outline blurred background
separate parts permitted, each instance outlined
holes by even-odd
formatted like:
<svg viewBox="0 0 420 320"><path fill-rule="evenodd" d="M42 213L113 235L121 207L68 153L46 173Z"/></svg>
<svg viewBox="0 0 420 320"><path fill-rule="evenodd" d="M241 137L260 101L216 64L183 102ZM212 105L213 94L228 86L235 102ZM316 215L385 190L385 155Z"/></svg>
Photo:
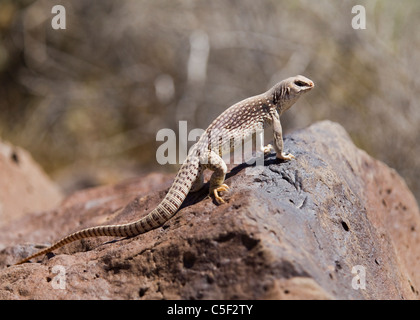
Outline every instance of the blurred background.
<svg viewBox="0 0 420 320"><path fill-rule="evenodd" d="M215 117L232 104L242 99L262 92L286 77L302 74L315 81L317 87L285 115L282 122L285 133L325 119L336 121L346 128L356 145L397 170L420 201L420 107L419 103L420 83L420 0L321 1L227 0L200 1L192 0L78 0L58 1L0 0L0 138L31 151L34 158L67 193L81 188L116 182L151 171L175 171L177 166L160 166L156 160L156 149L163 143L156 140L156 133L163 128L170 128L178 132L178 120L188 120L188 130L207 127ZM54 30L50 24L54 16L50 9L59 3L66 8L66 30ZM366 30L353 30L351 23L353 18L352 7L359 4L366 8Z"/></svg>

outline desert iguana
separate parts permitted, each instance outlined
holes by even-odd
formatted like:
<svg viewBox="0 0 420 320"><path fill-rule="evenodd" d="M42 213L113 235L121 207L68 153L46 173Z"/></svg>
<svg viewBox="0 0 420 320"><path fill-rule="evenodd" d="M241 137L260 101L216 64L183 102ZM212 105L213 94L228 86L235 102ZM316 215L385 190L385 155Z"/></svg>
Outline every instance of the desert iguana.
<svg viewBox="0 0 420 320"><path fill-rule="evenodd" d="M83 238L104 236L131 237L147 232L162 225L174 216L190 191L198 191L203 185L203 170L208 169L213 171L210 181L209 193L219 204L225 201L219 196L219 192L226 191L230 188L224 183L227 167L221 156L226 152L232 151L234 147L233 142L241 141L248 138L257 131L271 125L273 127L274 143L277 158L283 160L291 160L294 156L283 152L282 128L280 122L280 115L294 104L300 96L313 88L314 84L311 80L303 76L299 75L281 81L264 93L246 99L235 104L226 110L213 121L190 151L167 194L157 207L144 217L134 222L125 224L98 226L81 230L67 236L50 246L18 262L20 264L40 255L50 252L66 244ZM271 149L271 145L263 147L261 142L260 150L267 154Z"/></svg>

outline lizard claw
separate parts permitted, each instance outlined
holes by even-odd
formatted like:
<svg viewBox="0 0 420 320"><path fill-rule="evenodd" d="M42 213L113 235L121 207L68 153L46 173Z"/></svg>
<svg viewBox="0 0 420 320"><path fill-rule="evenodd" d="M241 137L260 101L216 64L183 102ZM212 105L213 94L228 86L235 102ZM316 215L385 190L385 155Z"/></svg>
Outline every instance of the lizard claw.
<svg viewBox="0 0 420 320"><path fill-rule="evenodd" d="M292 154L288 153L289 154L282 153L280 157L278 155L277 157L278 159L285 160L291 160L295 158L296 157Z"/></svg>
<svg viewBox="0 0 420 320"><path fill-rule="evenodd" d="M271 153L271 151L273 148L271 144L266 145L268 146L264 146L262 150L261 151L265 154L263 155L267 155Z"/></svg>
<svg viewBox="0 0 420 320"><path fill-rule="evenodd" d="M220 204L226 203L225 202L218 194L218 192L222 192L227 191L230 189L228 185L224 184L223 183L220 187L216 188L213 190L213 194L217 203Z"/></svg>

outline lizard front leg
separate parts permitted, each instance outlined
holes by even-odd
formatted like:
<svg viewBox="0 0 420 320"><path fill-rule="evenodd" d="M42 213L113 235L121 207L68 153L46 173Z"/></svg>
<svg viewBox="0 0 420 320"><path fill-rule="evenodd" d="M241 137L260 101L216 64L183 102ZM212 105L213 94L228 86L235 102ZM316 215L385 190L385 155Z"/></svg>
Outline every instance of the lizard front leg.
<svg viewBox="0 0 420 320"><path fill-rule="evenodd" d="M262 129L261 131L257 132L257 137L256 141L257 145L257 149L265 155L267 155L270 153L273 148L271 144L269 144L266 146L264 146L264 132Z"/></svg>
<svg viewBox="0 0 420 320"><path fill-rule="evenodd" d="M221 204L225 202L218 194L220 192L227 191L230 187L224 183L225 177L227 172L227 168L226 164L222 158L214 152L212 150L208 155L208 163L204 166L208 169L214 171L210 179L210 184L209 195L214 197L217 203Z"/></svg>
<svg viewBox="0 0 420 320"><path fill-rule="evenodd" d="M257 145L257 150L258 150L264 154L264 156L266 156L272 152L270 151L274 149L274 147L270 144L264 146L264 131L262 130L257 133L257 137L256 141Z"/></svg>
<svg viewBox="0 0 420 320"><path fill-rule="evenodd" d="M276 152L276 156L278 159L285 160L290 160L294 158L295 158L295 156L289 153L290 154L285 154L283 151L283 144L282 129L279 116L277 112L273 117L273 130L274 144L274 148Z"/></svg>

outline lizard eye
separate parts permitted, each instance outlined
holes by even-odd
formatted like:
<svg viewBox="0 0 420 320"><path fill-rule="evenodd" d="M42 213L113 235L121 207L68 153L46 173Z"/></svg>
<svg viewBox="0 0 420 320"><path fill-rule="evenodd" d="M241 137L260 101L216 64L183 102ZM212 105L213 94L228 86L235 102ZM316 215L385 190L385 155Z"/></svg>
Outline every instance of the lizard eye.
<svg viewBox="0 0 420 320"><path fill-rule="evenodd" d="M293 83L296 85L300 87L306 87L307 85L308 84L300 80L297 80Z"/></svg>

